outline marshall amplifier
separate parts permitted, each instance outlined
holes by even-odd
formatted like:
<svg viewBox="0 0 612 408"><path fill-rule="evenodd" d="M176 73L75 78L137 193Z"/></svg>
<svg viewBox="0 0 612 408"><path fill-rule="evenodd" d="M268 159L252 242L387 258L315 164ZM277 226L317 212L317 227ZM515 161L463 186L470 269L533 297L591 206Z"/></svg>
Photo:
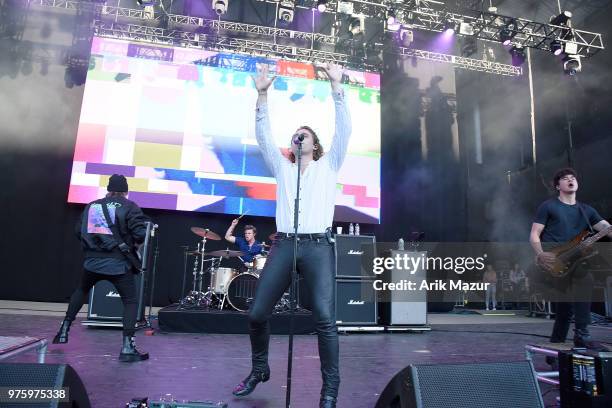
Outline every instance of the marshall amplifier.
<svg viewBox="0 0 612 408"><path fill-rule="evenodd" d="M87 320L117 321L121 324L123 313L123 304L117 290L113 284L108 281L104 280L99 282L90 290L88 312ZM134 275L135 282L135 286L137 293L137 299L142 298L140 297L142 274ZM137 321L142 321L144 318L144 308L139 306Z"/></svg>
<svg viewBox="0 0 612 408"><path fill-rule="evenodd" d="M336 234L335 239L336 278L362 278L366 277L373 278L371 267L366 270L362 271L362 265L373 265L367 260L376 256L375 240L375 236L357 235L352 235Z"/></svg>
<svg viewBox="0 0 612 408"><path fill-rule="evenodd" d="M378 322L378 315L376 293L373 287L372 280L352 280L336 279L336 320L338 325L376 325Z"/></svg>

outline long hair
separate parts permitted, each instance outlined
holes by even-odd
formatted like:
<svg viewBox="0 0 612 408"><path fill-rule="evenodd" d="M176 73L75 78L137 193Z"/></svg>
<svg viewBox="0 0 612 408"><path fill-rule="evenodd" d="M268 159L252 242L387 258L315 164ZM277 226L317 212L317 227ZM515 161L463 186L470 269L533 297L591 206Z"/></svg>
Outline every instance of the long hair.
<svg viewBox="0 0 612 408"><path fill-rule="evenodd" d="M318 160L323 156L324 152L323 146L320 144L319 137L313 129L308 126L304 125L298 128L298 130L304 129L310 131L313 136L313 147L315 146L318 148L315 150L313 150L313 160ZM297 160L294 154L291 150L289 153L289 158L293 164Z"/></svg>

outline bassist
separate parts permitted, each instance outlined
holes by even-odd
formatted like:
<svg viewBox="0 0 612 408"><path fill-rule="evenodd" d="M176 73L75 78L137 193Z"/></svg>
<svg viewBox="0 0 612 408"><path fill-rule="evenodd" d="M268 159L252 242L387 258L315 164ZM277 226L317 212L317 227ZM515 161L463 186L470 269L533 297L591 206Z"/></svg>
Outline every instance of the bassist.
<svg viewBox="0 0 612 408"><path fill-rule="evenodd" d="M601 217L595 209L576 200L576 193L578 189L577 173L572 168L565 168L558 171L555 175L553 181L554 188L558 191L558 196L542 203L538 209L532 227L530 237L530 243L536 254L536 264L546 270L552 270L557 255L549 250L551 246L556 246L570 241L585 230L599 231L609 227L609 223ZM579 263L576 268L567 276L555 280L555 289L556 310L555 321L550 340L553 343L564 343L569 329L572 310L575 318L574 343L575 347L584 347L594 349L604 349L604 347L591 339L588 328L590 321L591 298L593 289L593 277L583 263Z"/></svg>

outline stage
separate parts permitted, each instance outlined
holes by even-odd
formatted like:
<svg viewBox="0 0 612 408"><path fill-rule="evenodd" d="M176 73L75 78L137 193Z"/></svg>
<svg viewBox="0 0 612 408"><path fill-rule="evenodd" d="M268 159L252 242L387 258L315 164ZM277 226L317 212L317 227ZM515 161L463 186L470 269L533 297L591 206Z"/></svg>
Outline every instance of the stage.
<svg viewBox="0 0 612 408"><path fill-rule="evenodd" d="M248 335L226 334L164 333L159 331L153 336L137 333L137 347L150 353L150 360L141 363L125 364L117 360L121 334L118 330L86 328L76 323L71 330L69 343L65 345L49 345L46 362L51 363L69 363L78 372L86 386L93 407L119 407L134 397L148 396L156 399L170 393L175 399L187 399L225 401L233 408L269 408L284 407L287 348L287 336L273 334L270 344L271 381L261 384L250 397L235 399L230 390L250 371L250 349ZM431 314L427 316L433 330L422 334L390 333L349 334L340 336L340 356L341 383L338 407L372 408L391 377L410 363L481 362L516 361L525 359L525 344L545 342L552 326L552 320L506 315L508 311L494 314ZM21 306L3 306L0 322L5 336L39 336L51 339L60 323L64 304L29 304ZM311 408L316 405L321 384L316 335L298 335L295 339L293 375L292 407ZM594 338L612 342L612 328L592 326ZM16 357L9 362L36 362L36 352ZM552 404L558 392L552 390L543 397L546 404ZM536 369L545 370L547 366L542 359L535 359ZM547 392L552 387L541 384L542 393Z"/></svg>
<svg viewBox="0 0 612 408"><path fill-rule="evenodd" d="M220 334L248 334L248 313L232 310L219 310L213 309L207 310L192 308L180 308L177 303L158 310L159 328L165 332L199 333ZM312 320L312 314L308 311L300 311L294 315L294 334L305 334L314 333L315 329ZM290 313L273 313L270 320L271 334L288 334Z"/></svg>

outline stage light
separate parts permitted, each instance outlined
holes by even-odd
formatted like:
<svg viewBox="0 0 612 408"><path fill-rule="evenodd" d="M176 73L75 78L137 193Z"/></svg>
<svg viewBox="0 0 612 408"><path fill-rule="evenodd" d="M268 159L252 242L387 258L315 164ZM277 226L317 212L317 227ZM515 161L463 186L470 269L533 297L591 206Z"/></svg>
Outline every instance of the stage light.
<svg viewBox="0 0 612 408"><path fill-rule="evenodd" d="M406 48L410 46L414 40L414 34L412 30L408 28L405 27L401 27L398 33L398 38L401 46Z"/></svg>
<svg viewBox="0 0 612 408"><path fill-rule="evenodd" d="M153 0L136 0L137 4L142 7L153 6L155 1Z"/></svg>
<svg viewBox="0 0 612 408"><path fill-rule="evenodd" d="M283 0L279 3L278 10L278 14L277 19L287 24L292 23L294 16L295 2L291 0Z"/></svg>
<svg viewBox="0 0 612 408"><path fill-rule="evenodd" d="M317 8L319 12L323 12L326 10L327 6L328 0L318 0L317 3Z"/></svg>
<svg viewBox="0 0 612 408"><path fill-rule="evenodd" d="M581 61L581 57L578 55L566 55L563 60L564 62L563 67L564 73L570 76L574 76L581 72L582 68Z"/></svg>
<svg viewBox="0 0 612 408"><path fill-rule="evenodd" d="M551 42L550 47L552 53L557 56L562 54L563 50L563 45L560 41L556 40L555 40Z"/></svg>
<svg viewBox="0 0 612 408"><path fill-rule="evenodd" d="M456 32L457 28L457 24L454 20L450 19L445 22L443 31L448 34L453 34Z"/></svg>
<svg viewBox="0 0 612 408"><path fill-rule="evenodd" d="M516 20L512 19L512 20L508 22L500 32L499 35L500 42L505 46L509 46L512 42L517 33L518 26Z"/></svg>
<svg viewBox="0 0 612 408"><path fill-rule="evenodd" d="M356 16L352 16L349 20L349 26L348 24L349 32L353 35L351 36L356 36L365 32L365 17L362 15L354 15Z"/></svg>
<svg viewBox="0 0 612 408"><path fill-rule="evenodd" d="M214 11L215 11L217 15L221 15L226 13L229 5L229 0L212 0L212 7Z"/></svg>
<svg viewBox="0 0 612 408"><path fill-rule="evenodd" d="M572 25L571 24L570 21L572 17L572 13L568 11L563 12L557 16L552 16L550 19L550 24L552 25L568 27Z"/></svg>
<svg viewBox="0 0 612 408"><path fill-rule="evenodd" d="M526 58L526 53L525 49L521 46L515 46L508 52L510 52L512 59L512 65L517 67L522 65L525 62Z"/></svg>
<svg viewBox="0 0 612 408"><path fill-rule="evenodd" d="M389 9L387 12L387 25L394 25L396 22L396 13L394 9Z"/></svg>

